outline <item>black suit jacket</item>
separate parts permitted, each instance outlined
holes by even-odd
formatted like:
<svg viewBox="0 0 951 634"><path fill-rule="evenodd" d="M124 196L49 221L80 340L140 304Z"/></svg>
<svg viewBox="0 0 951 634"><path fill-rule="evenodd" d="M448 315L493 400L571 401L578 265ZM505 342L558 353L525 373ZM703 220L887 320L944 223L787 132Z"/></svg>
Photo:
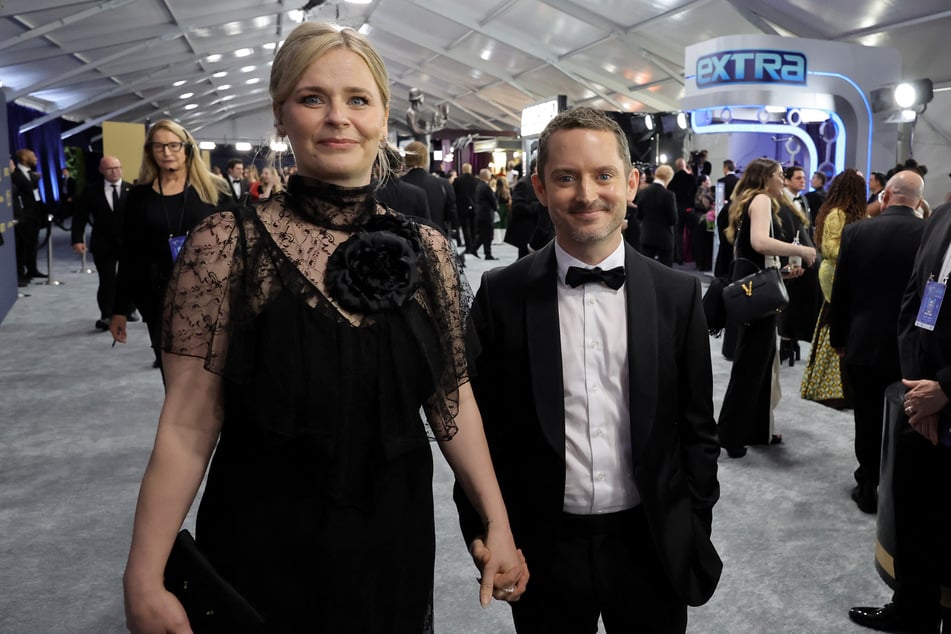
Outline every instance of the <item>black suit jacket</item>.
<svg viewBox="0 0 951 634"><path fill-rule="evenodd" d="M246 204L250 191L250 182L246 179L242 179L239 181L240 185L240 196L234 196L234 189L231 177L226 174L223 176L227 183L229 191L232 195L232 199L235 204Z"/></svg>
<svg viewBox="0 0 951 634"><path fill-rule="evenodd" d="M671 181L668 185L667 189L672 192L675 196L678 212L682 212L695 206L695 196L697 188L696 177L683 170L681 170L675 173Z"/></svg>
<svg viewBox="0 0 951 634"><path fill-rule="evenodd" d="M487 222L491 222L493 214L498 208L498 202L494 193L488 183L479 179L476 185L474 199L474 205L475 217L477 221Z"/></svg>
<svg viewBox="0 0 951 634"><path fill-rule="evenodd" d="M36 200L34 190L37 189L39 180L33 171L28 177L17 166L11 172L14 217L18 219L27 218L32 218L42 213L42 206L41 202Z"/></svg>
<svg viewBox="0 0 951 634"><path fill-rule="evenodd" d="M637 218L641 221L640 245L655 249L672 251L674 247L674 227L677 221L677 211L675 195L660 183L654 182L638 192L635 199L635 204L637 208Z"/></svg>
<svg viewBox="0 0 951 634"><path fill-rule="evenodd" d="M835 274L830 309L830 344L837 348L846 347L845 363L849 365L875 366L893 373L896 378L900 375L897 324L903 296L913 269L915 257L926 223L915 215L911 207L891 206L876 217L849 224L843 230Z"/></svg>
<svg viewBox="0 0 951 634"><path fill-rule="evenodd" d="M710 539L712 509L720 494L716 475L719 448L713 416L710 351L698 280L647 259L626 244L625 255L630 377L630 419L636 482L658 554L670 582L689 605L700 605L711 597L723 566ZM529 568L549 565L553 546L560 530L565 490L565 416L557 296L558 281L554 245L550 244L507 267L490 270L483 275L472 313L481 350L474 362L472 384L482 416L495 470L504 497L517 546L523 549ZM481 521L457 484L455 495L463 534L468 541L483 532Z"/></svg>
<svg viewBox="0 0 951 634"><path fill-rule="evenodd" d="M904 295L899 320L899 343L902 378L938 380L945 394L951 394L951 296L946 295L934 330L930 331L914 326L916 318L930 276L938 277L945 254L951 242L951 202L937 207L927 222L915 260L913 271Z"/></svg>
<svg viewBox="0 0 951 634"><path fill-rule="evenodd" d="M431 218L426 192L421 188L403 181L400 177L392 176L387 179L386 183L375 192L375 198L379 203L404 215L427 219Z"/></svg>
<svg viewBox="0 0 951 634"><path fill-rule="evenodd" d="M475 210L475 195L477 186L480 181L477 177L470 173L463 173L458 176L452 184L455 192L457 208L460 218L464 218L472 216Z"/></svg>
<svg viewBox="0 0 951 634"><path fill-rule="evenodd" d="M75 244L83 242L87 221L93 226L89 245L92 252L102 256L120 257L126 201L132 185L124 180L118 184L119 197L119 208L115 212L110 206L102 183L92 184L86 187L74 215L71 231L71 242Z"/></svg>
<svg viewBox="0 0 951 634"><path fill-rule="evenodd" d="M716 181L719 183L724 183L724 202L729 201L731 197L739 178L735 173L728 173Z"/></svg>
<svg viewBox="0 0 951 634"><path fill-rule="evenodd" d="M511 207L504 241L522 249L528 244L537 223L537 219L542 210L542 206L538 199L531 181L531 175L527 175L517 181L512 188Z"/></svg>
<svg viewBox="0 0 951 634"><path fill-rule="evenodd" d="M428 173L423 168L417 167L410 170L402 177L402 181L420 188L424 191L427 199L429 215L434 225L444 233L448 230L448 220L455 212L454 193L452 200L452 208L451 212L447 191L452 192L451 185L445 189L441 183L443 179ZM448 181L445 181L448 186Z"/></svg>

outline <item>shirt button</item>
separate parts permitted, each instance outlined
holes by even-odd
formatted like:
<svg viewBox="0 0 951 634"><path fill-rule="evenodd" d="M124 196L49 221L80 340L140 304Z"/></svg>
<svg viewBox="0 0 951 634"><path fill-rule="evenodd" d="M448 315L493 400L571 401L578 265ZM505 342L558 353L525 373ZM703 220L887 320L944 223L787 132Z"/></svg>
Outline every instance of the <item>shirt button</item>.
<svg viewBox="0 0 951 634"><path fill-rule="evenodd" d="M594 298L590 298L586 300L587 304L592 305L596 303L596 301Z"/></svg>
<svg viewBox="0 0 951 634"><path fill-rule="evenodd" d="M603 473L599 473L597 477L599 481L603 481L605 478L605 474Z"/></svg>
<svg viewBox="0 0 951 634"><path fill-rule="evenodd" d="M593 384L591 387L591 391L593 392L598 391L598 390L600 386L597 384Z"/></svg>

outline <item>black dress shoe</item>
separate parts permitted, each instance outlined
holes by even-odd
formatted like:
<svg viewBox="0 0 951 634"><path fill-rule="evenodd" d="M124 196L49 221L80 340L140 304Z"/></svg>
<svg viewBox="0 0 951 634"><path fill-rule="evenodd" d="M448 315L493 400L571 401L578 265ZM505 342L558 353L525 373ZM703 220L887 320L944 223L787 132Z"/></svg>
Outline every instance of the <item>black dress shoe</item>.
<svg viewBox="0 0 951 634"><path fill-rule="evenodd" d="M96 320L95 324L95 328L102 331L108 331L110 326L110 320L107 318Z"/></svg>
<svg viewBox="0 0 951 634"><path fill-rule="evenodd" d="M856 485L851 492L851 498L862 512L869 514L875 514L877 511L877 502L874 487L868 486Z"/></svg>
<svg viewBox="0 0 951 634"><path fill-rule="evenodd" d="M18 280L18 287L21 288L28 287L30 283L30 281L28 277L19 277Z"/></svg>
<svg viewBox="0 0 951 634"><path fill-rule="evenodd" d="M486 260L497 260L500 259L491 255L487 255L483 258Z"/></svg>
<svg viewBox="0 0 951 634"><path fill-rule="evenodd" d="M911 623L900 613L896 604L891 602L882 607L864 606L854 607L849 610L849 618L854 622L865 627L881 631L892 632L933 632L937 634L937 622L932 626L921 623Z"/></svg>
<svg viewBox="0 0 951 634"><path fill-rule="evenodd" d="M740 446L738 447L724 447L727 453L730 458L736 459L744 457L747 453L747 448L744 446Z"/></svg>
<svg viewBox="0 0 951 634"><path fill-rule="evenodd" d="M30 271L27 273L28 277L33 278L48 278L48 275L41 272L37 270L33 270L35 271Z"/></svg>

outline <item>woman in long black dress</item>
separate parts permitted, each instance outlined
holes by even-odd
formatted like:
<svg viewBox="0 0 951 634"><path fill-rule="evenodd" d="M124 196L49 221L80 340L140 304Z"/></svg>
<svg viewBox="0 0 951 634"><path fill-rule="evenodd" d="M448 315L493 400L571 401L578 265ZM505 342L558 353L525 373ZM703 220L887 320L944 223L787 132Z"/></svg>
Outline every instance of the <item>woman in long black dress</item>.
<svg viewBox="0 0 951 634"><path fill-rule="evenodd" d="M162 587L162 571L173 542L217 444L198 514L196 542L218 572L261 613L270 632L431 632L434 547L431 449L419 411L423 407L437 442L485 522L487 550L473 555L482 567L481 601L519 598L529 572L515 547L466 372L464 330L471 293L458 273L454 251L439 231L376 206L371 178L387 171L388 80L381 59L354 30L305 22L289 36L274 59L270 87L278 136L287 136L300 169L286 188L255 208L211 215L191 233L173 273L165 306L163 339L167 394L152 455L140 492L131 551L124 579L128 625L133 632L171 631L187 621L180 603Z"/></svg>
<svg viewBox="0 0 951 634"><path fill-rule="evenodd" d="M181 239L203 219L231 199L226 181L210 172L199 155L196 141L185 128L172 120L159 120L147 132L138 182L128 193L123 222L123 238L117 271L117 285L110 323L110 330L115 340L125 344L128 306L134 303L147 325L156 366L160 367L161 351L162 307L167 285L172 273L173 261L170 240Z"/></svg>
<svg viewBox="0 0 951 634"><path fill-rule="evenodd" d="M776 317L768 317L739 326L730 380L722 405L718 422L720 441L730 457L738 458L747 454L745 445L770 443L774 436L772 410L779 401L778 390L774 390L774 374L778 372ZM784 184L782 167L778 162L763 158L754 160L748 165L734 191L730 208L730 224L724 234L736 247L732 278L736 280L766 267L771 256L800 256L804 264L811 265L816 257L815 248L791 244L776 238L782 230L778 217L778 200ZM802 275L802 267L791 267L788 276Z"/></svg>

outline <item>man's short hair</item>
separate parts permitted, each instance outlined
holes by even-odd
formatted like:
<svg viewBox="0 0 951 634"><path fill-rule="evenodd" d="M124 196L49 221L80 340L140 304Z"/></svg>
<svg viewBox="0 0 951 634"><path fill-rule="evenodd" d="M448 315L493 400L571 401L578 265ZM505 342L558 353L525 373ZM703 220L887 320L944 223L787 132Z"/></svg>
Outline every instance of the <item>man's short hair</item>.
<svg viewBox="0 0 951 634"><path fill-rule="evenodd" d="M240 159L231 159L227 162L226 167L226 169L230 171L231 170L236 166L240 164L241 165L243 166L243 161Z"/></svg>
<svg viewBox="0 0 951 634"><path fill-rule="evenodd" d="M662 164L654 171L654 180L658 179L662 180L666 183L669 183L673 179L674 173L673 169L670 165Z"/></svg>
<svg viewBox="0 0 951 634"><path fill-rule="evenodd" d="M723 160L723 168L731 172L735 172L736 170L735 162L729 159Z"/></svg>
<svg viewBox="0 0 951 634"><path fill-rule="evenodd" d="M804 168L798 165L795 165L784 168L784 179L789 180L793 178L797 172L804 172Z"/></svg>
<svg viewBox="0 0 951 634"><path fill-rule="evenodd" d="M429 164L429 151L427 147L424 143L417 141L413 141L405 146L405 163L407 168L428 168Z"/></svg>
<svg viewBox="0 0 951 634"><path fill-rule="evenodd" d="M33 151L27 148L21 148L15 151L15 157L17 164L25 164L26 157L32 154L34 154Z"/></svg>
<svg viewBox="0 0 951 634"><path fill-rule="evenodd" d="M825 173L821 171L815 171L812 178L819 177L822 186L825 186L827 179L827 177Z"/></svg>
<svg viewBox="0 0 951 634"><path fill-rule="evenodd" d="M583 129L610 132L616 137L618 154L625 168L625 178L633 167L627 137L615 121L607 116L604 112L588 106L581 106L568 109L560 113L550 121L541 134L538 143L537 170L540 179L544 181L544 172L548 159L548 147L552 133L562 130Z"/></svg>

